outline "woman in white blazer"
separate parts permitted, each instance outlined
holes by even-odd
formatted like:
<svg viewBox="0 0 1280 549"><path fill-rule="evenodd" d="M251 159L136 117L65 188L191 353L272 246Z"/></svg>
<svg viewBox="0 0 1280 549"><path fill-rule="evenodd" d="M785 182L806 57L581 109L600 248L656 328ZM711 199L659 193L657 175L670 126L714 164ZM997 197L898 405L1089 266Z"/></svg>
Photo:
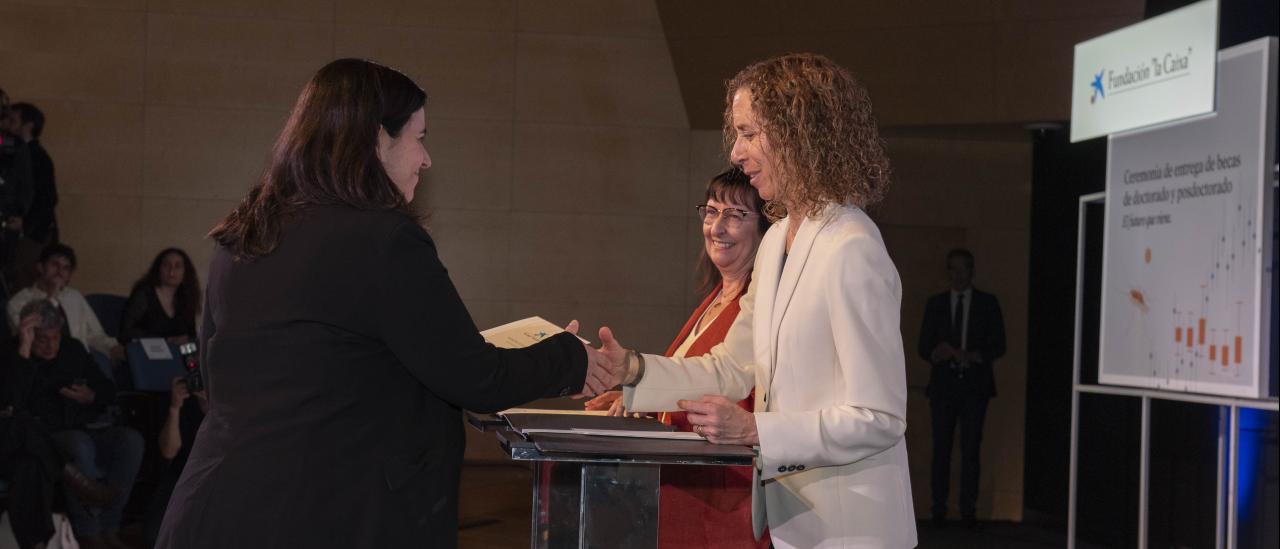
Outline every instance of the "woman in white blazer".
<svg viewBox="0 0 1280 549"><path fill-rule="evenodd" d="M628 364L624 380L626 408L637 411L685 410L695 429L713 443L758 445L753 502L756 536L767 526L776 547L911 547L917 543L905 441L906 395L903 346L899 327L901 283L877 227L861 209L881 199L888 184L888 164L866 90L843 68L820 55L796 54L771 59L748 66L728 84L725 134L732 162L742 168L763 197L787 214L765 234L756 257L754 282L740 303L741 311L724 342L702 357L675 359L623 350L607 328L600 331L605 350L616 362ZM754 387L756 391L754 414L733 405Z"/></svg>

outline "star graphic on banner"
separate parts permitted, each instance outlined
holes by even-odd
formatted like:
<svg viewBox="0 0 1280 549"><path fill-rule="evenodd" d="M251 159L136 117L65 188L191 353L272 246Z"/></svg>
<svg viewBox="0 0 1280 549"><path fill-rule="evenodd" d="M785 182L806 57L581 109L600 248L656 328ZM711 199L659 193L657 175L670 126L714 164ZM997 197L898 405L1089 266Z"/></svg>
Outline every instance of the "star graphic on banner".
<svg viewBox="0 0 1280 549"><path fill-rule="evenodd" d="M1095 101L1097 97L1101 96L1101 97L1105 98L1105 92L1102 79L1105 69L1094 76L1091 86L1094 91L1094 95L1091 98L1091 103Z"/></svg>

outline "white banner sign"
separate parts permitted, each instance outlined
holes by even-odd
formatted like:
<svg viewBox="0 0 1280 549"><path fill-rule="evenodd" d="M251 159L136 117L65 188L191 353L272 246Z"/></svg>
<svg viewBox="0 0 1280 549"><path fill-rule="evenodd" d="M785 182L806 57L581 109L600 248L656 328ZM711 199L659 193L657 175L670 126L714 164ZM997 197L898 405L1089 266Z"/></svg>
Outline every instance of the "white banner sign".
<svg viewBox="0 0 1280 549"><path fill-rule="evenodd" d="M1071 143L1087 139L1202 114L1214 111L1218 13L1218 0L1206 0L1078 44L1075 48L1071 122Z"/></svg>
<svg viewBox="0 0 1280 549"><path fill-rule="evenodd" d="M1270 181L1274 159L1277 53L1277 38L1264 38L1221 51L1218 72L1220 106L1216 114L1109 137L1099 382L1253 398L1267 397L1269 353L1274 330L1270 318L1275 190Z"/></svg>

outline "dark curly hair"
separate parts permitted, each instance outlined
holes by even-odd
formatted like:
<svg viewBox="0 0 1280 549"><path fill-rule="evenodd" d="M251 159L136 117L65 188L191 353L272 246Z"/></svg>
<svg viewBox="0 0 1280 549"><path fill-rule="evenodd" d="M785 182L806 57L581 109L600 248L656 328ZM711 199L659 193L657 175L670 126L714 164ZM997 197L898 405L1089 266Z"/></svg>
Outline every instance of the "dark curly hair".
<svg viewBox="0 0 1280 549"><path fill-rule="evenodd" d="M201 309L201 297L200 286L197 273L194 265L188 254L180 248L170 247L159 252L153 260L147 272L134 284L132 292L136 293L146 288L158 288L161 284L161 276L160 271L165 258L171 255L177 255L182 259L184 268L183 279L175 291L173 304L175 312L175 318L180 318L193 327Z"/></svg>
<svg viewBox="0 0 1280 549"><path fill-rule="evenodd" d="M732 110L733 97L740 89L751 92L751 106L773 151L773 160L779 172L775 180L784 203L808 216L817 215L829 203L848 203L863 208L882 200L889 185L890 164L874 117L869 93L848 71L824 56L810 53L801 53L775 57L749 65L727 83L723 131L726 150L732 149L735 137Z"/></svg>

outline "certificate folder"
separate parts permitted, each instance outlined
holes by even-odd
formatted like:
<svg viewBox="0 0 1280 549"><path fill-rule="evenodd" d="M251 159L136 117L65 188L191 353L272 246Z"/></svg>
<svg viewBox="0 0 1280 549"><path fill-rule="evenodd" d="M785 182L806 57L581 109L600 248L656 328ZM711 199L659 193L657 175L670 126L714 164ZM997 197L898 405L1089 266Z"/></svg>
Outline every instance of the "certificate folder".
<svg viewBox="0 0 1280 549"><path fill-rule="evenodd" d="M755 454L752 448L746 446L713 444L703 441L643 439L636 438L603 437L573 434L553 433L535 433L532 437L532 442L539 451L546 453L580 454L602 456L615 456L621 458L633 458L643 456L675 456L695 458L744 458L748 464Z"/></svg>
<svg viewBox="0 0 1280 549"><path fill-rule="evenodd" d="M600 416L550 415L538 414L507 414L506 418L512 429L542 453L593 455L598 457L613 456L623 458L673 456L696 458L744 458L749 462L755 452L747 446L712 444L703 440L680 440L660 438L634 438L623 436L602 436L568 432L573 430L624 431L679 435L686 435L654 419ZM546 432L550 430L564 432Z"/></svg>

